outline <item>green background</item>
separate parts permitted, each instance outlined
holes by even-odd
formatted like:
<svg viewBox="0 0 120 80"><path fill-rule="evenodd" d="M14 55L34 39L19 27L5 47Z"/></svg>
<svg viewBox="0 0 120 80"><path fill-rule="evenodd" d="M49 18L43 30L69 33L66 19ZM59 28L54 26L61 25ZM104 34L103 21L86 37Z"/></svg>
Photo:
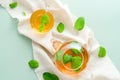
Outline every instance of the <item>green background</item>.
<svg viewBox="0 0 120 80"><path fill-rule="evenodd" d="M96 39L100 42L100 44L107 48L107 54L108 54L115 65L118 69L120 71L120 48L120 1L118 0L62 0L62 2L67 3L70 8L71 12L75 15L80 16L84 16L86 20L86 24L94 31ZM5 9L1 7L0 8L0 80L38 80L33 70L29 68L28 63L29 60L32 59L32 49L31 40L19 34L17 30L17 24L18 22L14 19L12 19Z"/></svg>

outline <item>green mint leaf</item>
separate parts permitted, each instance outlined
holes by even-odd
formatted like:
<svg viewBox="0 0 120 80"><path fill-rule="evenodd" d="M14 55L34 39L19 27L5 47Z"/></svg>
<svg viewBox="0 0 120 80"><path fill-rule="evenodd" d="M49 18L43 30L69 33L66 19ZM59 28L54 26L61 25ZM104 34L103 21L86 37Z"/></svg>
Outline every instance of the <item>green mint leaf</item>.
<svg viewBox="0 0 120 80"><path fill-rule="evenodd" d="M60 50L59 52L58 50L55 56L56 61L57 60L61 60L62 58L63 51Z"/></svg>
<svg viewBox="0 0 120 80"><path fill-rule="evenodd" d="M35 60L30 60L28 63L31 68L37 68L39 65L39 63Z"/></svg>
<svg viewBox="0 0 120 80"><path fill-rule="evenodd" d="M13 2L9 4L9 6L12 10L13 9L17 7L17 2Z"/></svg>
<svg viewBox="0 0 120 80"><path fill-rule="evenodd" d="M23 12L23 16L26 16L26 14L27 13Z"/></svg>
<svg viewBox="0 0 120 80"><path fill-rule="evenodd" d="M50 72L44 72L43 75L43 79L46 80L59 80L59 77L58 79L57 75L49 73Z"/></svg>
<svg viewBox="0 0 120 80"><path fill-rule="evenodd" d="M64 24L63 23L59 23L57 27L57 31L60 33L62 33L64 30Z"/></svg>
<svg viewBox="0 0 120 80"><path fill-rule="evenodd" d="M41 24L39 28L40 33L41 32L44 31L45 25L46 24Z"/></svg>
<svg viewBox="0 0 120 80"><path fill-rule="evenodd" d="M72 53L73 53L77 55L81 53L79 50L73 48L71 49Z"/></svg>
<svg viewBox="0 0 120 80"><path fill-rule="evenodd" d="M72 58L72 62L71 67L74 69L79 68L81 65L82 64L82 60L80 56L76 56Z"/></svg>
<svg viewBox="0 0 120 80"><path fill-rule="evenodd" d="M40 20L41 24L45 24L45 25L49 23L50 19L48 15L47 14L43 14L40 18Z"/></svg>
<svg viewBox="0 0 120 80"><path fill-rule="evenodd" d="M106 49L104 47L100 46L99 50L98 57L105 57L106 55Z"/></svg>
<svg viewBox="0 0 120 80"><path fill-rule="evenodd" d="M63 57L63 63L65 64L71 61L72 60L72 56L68 54L65 54Z"/></svg>
<svg viewBox="0 0 120 80"><path fill-rule="evenodd" d="M46 80L52 80L51 77L52 76L51 73L47 72L44 72L43 75L43 79Z"/></svg>
<svg viewBox="0 0 120 80"><path fill-rule="evenodd" d="M79 17L76 21L74 25L74 29L78 31L82 30L84 27L85 21L83 17Z"/></svg>

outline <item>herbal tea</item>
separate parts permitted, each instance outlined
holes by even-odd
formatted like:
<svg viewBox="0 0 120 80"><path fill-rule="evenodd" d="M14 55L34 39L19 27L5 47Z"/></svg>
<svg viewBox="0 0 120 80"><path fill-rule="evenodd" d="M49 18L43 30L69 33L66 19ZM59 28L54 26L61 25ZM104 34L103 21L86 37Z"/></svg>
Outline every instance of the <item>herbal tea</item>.
<svg viewBox="0 0 120 80"><path fill-rule="evenodd" d="M57 67L61 72L71 76L75 76L78 75L82 70L83 72L83 68L84 70L87 64L88 60L88 58L89 58L87 50L81 46L78 42L72 41L70 42L68 42L64 43L56 53L55 56L55 63Z"/></svg>

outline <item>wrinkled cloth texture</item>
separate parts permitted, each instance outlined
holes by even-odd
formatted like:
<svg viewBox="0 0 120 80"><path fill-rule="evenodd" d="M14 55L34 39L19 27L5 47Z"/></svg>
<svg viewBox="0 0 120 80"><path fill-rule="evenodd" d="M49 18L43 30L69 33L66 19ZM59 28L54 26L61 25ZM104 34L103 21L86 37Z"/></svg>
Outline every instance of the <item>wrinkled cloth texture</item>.
<svg viewBox="0 0 120 80"><path fill-rule="evenodd" d="M83 30L79 31L79 32L74 30L74 26L73 28L76 18L76 16L72 15L67 6L68 5L64 5L58 0L0 0L0 4L5 8L12 17L18 19L19 23L18 24L18 29L19 33L33 40L32 44L33 48L33 53L34 59L38 60L40 64L40 65L35 71L39 79L39 80L43 80L42 75L45 72L50 72L56 74L60 79L61 80L120 80L120 74L119 72L113 64L108 56L101 58L98 57L98 53L100 45L97 41L94 36L94 34L90 28L86 26L85 26ZM49 54L53 54L52 55L56 52L55 51L53 47L53 40L57 40L63 42L65 42L71 40L75 40L82 44L88 51L90 56L87 67L86 68L79 76L80 77L76 79L63 74L58 70L54 64L51 59L47 54L48 54L43 47L46 48L49 52ZM55 21L54 27L53 27L51 31L50 31L46 34L39 34L39 33L34 31L31 26L30 23L30 17L33 12L40 9L44 9L52 13L54 17ZM61 22L65 24L65 29L63 33L58 33L56 29L56 26ZM16 1L18 2L18 6L14 9L10 9L9 4L14 1ZM26 16L23 16L22 12L26 12ZM43 46L42 48L41 45Z"/></svg>

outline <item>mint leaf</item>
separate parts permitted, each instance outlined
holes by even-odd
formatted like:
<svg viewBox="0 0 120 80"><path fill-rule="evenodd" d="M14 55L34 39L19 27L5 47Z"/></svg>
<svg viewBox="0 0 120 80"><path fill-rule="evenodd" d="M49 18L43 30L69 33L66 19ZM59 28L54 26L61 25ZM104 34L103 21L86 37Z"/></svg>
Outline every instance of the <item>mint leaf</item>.
<svg viewBox="0 0 120 80"><path fill-rule="evenodd" d="M55 56L56 61L57 60L61 60L62 58L63 50L62 52L61 50L57 52Z"/></svg>
<svg viewBox="0 0 120 80"><path fill-rule="evenodd" d="M41 33L44 29L45 25L44 23L40 25L39 30Z"/></svg>
<svg viewBox="0 0 120 80"><path fill-rule="evenodd" d="M79 50L73 48L72 50L71 48L72 53L76 54L77 55L81 53Z"/></svg>
<svg viewBox="0 0 120 80"><path fill-rule="evenodd" d="M57 27L57 31L60 33L62 33L64 30L64 24L63 23L59 23Z"/></svg>
<svg viewBox="0 0 120 80"><path fill-rule="evenodd" d="M63 63L65 64L71 61L72 60L72 56L68 54L65 54L63 57Z"/></svg>
<svg viewBox="0 0 120 80"><path fill-rule="evenodd" d="M105 57L106 55L106 49L104 47L100 46L99 50L98 57Z"/></svg>
<svg viewBox="0 0 120 80"><path fill-rule="evenodd" d="M45 24L45 25L49 23L50 19L48 15L49 14L43 14L40 18L40 20L41 24Z"/></svg>
<svg viewBox="0 0 120 80"><path fill-rule="evenodd" d="M23 12L23 16L26 16L26 14L27 13Z"/></svg>
<svg viewBox="0 0 120 80"><path fill-rule="evenodd" d="M82 62L82 60L80 56L76 56L72 58L72 62L71 66L74 70L75 69L81 66Z"/></svg>
<svg viewBox="0 0 120 80"><path fill-rule="evenodd" d="M79 17L76 21L74 25L74 29L78 31L82 30L84 27L85 21L83 17Z"/></svg>
<svg viewBox="0 0 120 80"><path fill-rule="evenodd" d="M30 60L28 63L31 68L37 68L39 65L39 63L35 60Z"/></svg>
<svg viewBox="0 0 120 80"><path fill-rule="evenodd" d="M9 6L12 10L13 9L17 7L17 2L13 2L9 4Z"/></svg>
<svg viewBox="0 0 120 80"><path fill-rule="evenodd" d="M46 80L59 80L59 78L54 74L52 74L48 72L44 72L43 75L43 79Z"/></svg>
<svg viewBox="0 0 120 80"><path fill-rule="evenodd" d="M41 32L44 30L45 25L47 25L49 23L50 19L48 15L47 14L43 14L40 18L40 22L41 24L39 28L40 33Z"/></svg>
<svg viewBox="0 0 120 80"><path fill-rule="evenodd" d="M47 72L44 72L43 75L43 79L46 80L52 80L51 77L52 76L51 73Z"/></svg>

